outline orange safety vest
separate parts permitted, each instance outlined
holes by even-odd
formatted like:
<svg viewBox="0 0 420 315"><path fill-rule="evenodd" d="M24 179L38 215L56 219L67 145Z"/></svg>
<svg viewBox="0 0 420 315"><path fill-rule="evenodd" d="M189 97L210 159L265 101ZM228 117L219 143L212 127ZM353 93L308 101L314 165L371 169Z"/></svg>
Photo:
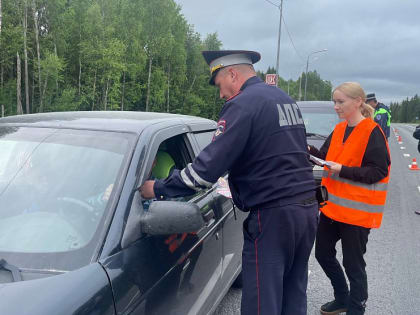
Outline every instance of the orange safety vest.
<svg viewBox="0 0 420 315"><path fill-rule="evenodd" d="M367 184L339 177L339 174L334 174L324 167L322 183L328 190L328 200L321 210L326 216L334 220L341 222L368 228L379 228L381 223L386 200L388 181L389 183L390 166L388 169L388 176L376 183L372 184ZM371 133L377 125L372 119L367 118L361 121L353 130L344 143L343 142L345 132L347 125L346 121L341 122L335 127L327 155L326 160L333 161L349 167L361 167L362 162ZM386 140L387 149L389 155L389 148Z"/></svg>

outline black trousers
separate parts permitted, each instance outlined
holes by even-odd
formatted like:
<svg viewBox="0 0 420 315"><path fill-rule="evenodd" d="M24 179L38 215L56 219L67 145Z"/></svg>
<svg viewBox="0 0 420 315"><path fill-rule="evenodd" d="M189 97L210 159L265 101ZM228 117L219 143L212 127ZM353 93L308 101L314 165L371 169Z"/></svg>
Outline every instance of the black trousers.
<svg viewBox="0 0 420 315"><path fill-rule="evenodd" d="M367 276L365 268L366 264L363 256L366 252L366 246L370 229L362 227L339 222L333 220L321 213L317 234L315 246L315 257L330 280L334 290L335 299L343 302L348 303L348 307L353 313L360 314L364 313L365 304L368 297L368 291ZM343 265L350 284L350 290L349 290L343 270L340 264L336 258L336 243L341 239L343 255Z"/></svg>
<svg viewBox="0 0 420 315"><path fill-rule="evenodd" d="M269 208L251 211L243 226L244 240L242 267L243 284L241 308L241 315L307 315L307 298L306 293L308 278L308 259L313 246L316 233L318 212L318 207L317 203L306 205L290 205L282 207Z"/></svg>

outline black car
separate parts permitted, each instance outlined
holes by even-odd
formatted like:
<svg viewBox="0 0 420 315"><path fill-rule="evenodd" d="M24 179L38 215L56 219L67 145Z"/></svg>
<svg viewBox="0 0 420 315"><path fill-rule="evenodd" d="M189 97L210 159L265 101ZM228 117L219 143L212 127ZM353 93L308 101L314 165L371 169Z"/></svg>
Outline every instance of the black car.
<svg viewBox="0 0 420 315"><path fill-rule="evenodd" d="M159 176L152 172L159 162L158 153L164 151L167 167L182 169L211 141L216 125L215 121L189 116L134 112L76 112L26 115L0 119L0 314L102 314L209 314L213 312L241 271L242 223L246 214L234 210L230 199L220 193L218 184L191 197L153 202L142 200L137 189L145 180Z"/></svg>
<svg viewBox="0 0 420 315"><path fill-rule="evenodd" d="M305 125L307 137L307 141L309 145L312 145L319 149L333 130L334 130L335 125L341 121L334 109L334 103L331 101L301 101L297 103L301 111ZM320 183L322 178L322 167L315 165L314 168L314 176L317 183Z"/></svg>

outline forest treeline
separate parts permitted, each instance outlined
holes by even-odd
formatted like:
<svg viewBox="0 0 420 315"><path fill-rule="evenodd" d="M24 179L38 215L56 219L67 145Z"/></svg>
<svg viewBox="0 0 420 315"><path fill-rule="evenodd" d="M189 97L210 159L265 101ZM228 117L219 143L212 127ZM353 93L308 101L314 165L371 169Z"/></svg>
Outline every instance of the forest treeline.
<svg viewBox="0 0 420 315"><path fill-rule="evenodd" d="M392 122L413 123L418 123L420 118L420 99L418 95L416 95L408 100L408 98L400 102L390 102L390 106L392 118Z"/></svg>
<svg viewBox="0 0 420 315"><path fill-rule="evenodd" d="M0 103L3 107L5 116L19 114L56 111L89 110L124 110L168 112L194 115L216 119L223 103L216 88L208 85L209 69L201 55L202 50L217 50L223 47L216 33L200 36L182 14L180 7L172 0L0 0ZM331 83L320 78L319 74L314 71L308 73L307 100L329 100L331 96ZM305 78L304 72L299 80L293 81L280 78L278 85L296 99L303 98ZM269 68L266 73L274 73L274 68ZM259 72L260 76L264 79L265 73Z"/></svg>
<svg viewBox="0 0 420 315"><path fill-rule="evenodd" d="M299 78L295 81L290 79L286 80L280 77L278 81L278 86L286 92L293 98L298 101L301 100L305 100L305 82L307 87L306 90L306 100L328 101L332 99L331 95L332 91L332 83L329 81L321 79L320 75L319 75L316 70L308 72L306 81L306 74L302 73ZM273 67L269 67L266 73L258 71L257 74L259 76L264 80L265 78L265 74L272 74L276 73L275 68Z"/></svg>

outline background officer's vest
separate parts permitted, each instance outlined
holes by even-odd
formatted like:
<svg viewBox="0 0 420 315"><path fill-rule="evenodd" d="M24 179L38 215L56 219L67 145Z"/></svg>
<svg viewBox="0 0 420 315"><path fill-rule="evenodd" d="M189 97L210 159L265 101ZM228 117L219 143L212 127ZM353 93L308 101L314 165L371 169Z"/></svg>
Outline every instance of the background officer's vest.
<svg viewBox="0 0 420 315"><path fill-rule="evenodd" d="M386 114L387 114L387 127L390 127L391 121L391 115L389 111L388 111L384 108L379 108L378 110L374 112L374 119L379 113L379 115Z"/></svg>
<svg viewBox="0 0 420 315"><path fill-rule="evenodd" d="M389 167L387 177L376 183L372 184L366 184L339 177L339 175L331 173L325 167L323 176L322 185L326 186L329 194L329 199L326 205L320 209L326 216L337 221L368 228L379 228L381 224L383 212L385 206L390 169ZM343 144L344 135L347 125L346 121L339 123L334 130L326 159L350 167L361 167L362 162L371 133L377 125L372 119L367 118L361 121L354 129ZM388 153L389 153L388 143L386 142Z"/></svg>

